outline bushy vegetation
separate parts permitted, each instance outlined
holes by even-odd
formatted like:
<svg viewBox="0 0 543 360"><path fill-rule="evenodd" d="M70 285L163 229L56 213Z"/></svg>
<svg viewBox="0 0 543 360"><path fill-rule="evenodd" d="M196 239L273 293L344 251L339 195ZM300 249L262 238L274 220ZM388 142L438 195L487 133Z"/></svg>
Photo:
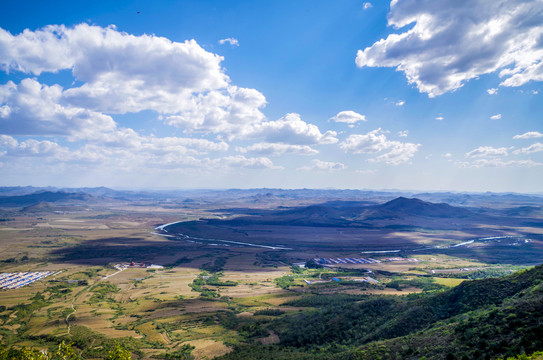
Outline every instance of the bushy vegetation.
<svg viewBox="0 0 543 360"><path fill-rule="evenodd" d="M261 310L255 311L254 315L256 316L260 315L269 316L279 316L285 314L285 311L284 311L277 309L265 309Z"/></svg>
<svg viewBox="0 0 543 360"><path fill-rule="evenodd" d="M36 349L32 349L27 347L17 348L12 347L7 349L0 347L0 360L77 360L84 359L80 351L73 346L73 344L68 344L63 341L54 348L46 353ZM132 353L123 346L116 342L115 344L107 353L103 358L106 360L132 360Z"/></svg>
<svg viewBox="0 0 543 360"><path fill-rule="evenodd" d="M401 291L407 287L412 287L419 288L426 292L429 291L435 291L449 288L447 286L436 283L433 278L425 277L417 277L410 279L394 279L386 284L386 287L395 289Z"/></svg>
<svg viewBox="0 0 543 360"><path fill-rule="evenodd" d="M190 360L194 358L191 354L195 347L188 344L184 344L178 349L174 351L165 353L160 355L155 355L154 358L168 360Z"/></svg>
<svg viewBox="0 0 543 360"><path fill-rule="evenodd" d="M220 297L220 292L218 288L209 288L205 286L207 285L216 287L227 286L236 286L238 283L234 281L223 281L219 279L223 276L222 271L215 273L211 275L206 271L204 271L196 278L193 281L189 286L191 287L192 291L199 292L202 299L214 299Z"/></svg>
<svg viewBox="0 0 543 360"><path fill-rule="evenodd" d="M350 359L354 360L371 359L463 359L491 359L513 357L510 359L538 359L539 353L530 356L517 354L530 353L543 349L543 269L542 265L527 271L521 271L505 277L465 282L454 288L436 293L430 292L399 297L389 296L310 295L284 304L290 306L307 307L312 310L282 317L263 325L264 329L272 329L282 341L279 345L248 344L237 348L235 352L225 356L224 359Z"/></svg>
<svg viewBox="0 0 543 360"><path fill-rule="evenodd" d="M89 303L96 303L102 301L106 301L113 302L113 300L110 296L111 294L119 292L121 290L117 286L105 281L103 281L91 288L91 292L93 292L93 294L89 300Z"/></svg>

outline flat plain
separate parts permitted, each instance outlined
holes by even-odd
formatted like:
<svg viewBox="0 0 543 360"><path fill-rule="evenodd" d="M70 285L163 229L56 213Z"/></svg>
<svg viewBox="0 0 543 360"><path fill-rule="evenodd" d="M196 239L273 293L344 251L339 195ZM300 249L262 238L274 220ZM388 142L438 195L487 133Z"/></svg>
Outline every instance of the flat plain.
<svg viewBox="0 0 543 360"><path fill-rule="evenodd" d="M339 200L332 198L291 197L255 202L250 198L229 197L169 200L103 201L92 204L63 204L63 209L15 207L4 208L0 225L0 272L56 271L57 275L14 290L0 290L0 341L11 346L27 345L44 349L61 338L89 348L113 339L129 344L140 358L150 358L182 350L184 345L193 346L192 355L197 359L209 359L226 354L239 344L257 340L265 344L279 342L277 335L252 333L251 324L268 321L272 310L281 316L309 310L286 304L312 294L381 294L402 296L438 288L453 287L466 280L459 275L480 271L512 271L540 263L543 258L543 219L540 215L513 218L500 215L489 216L488 211L502 212L520 206L516 203L493 205L482 216L453 218L430 216L388 218L380 212L377 220L368 216L362 220L332 212L324 205L317 214L311 207ZM362 257L380 261L372 264L336 264L323 267L311 259ZM162 268L130 267L121 271L114 268L115 264L132 262L161 265ZM336 221L325 226L323 219L343 219L357 224L351 226ZM385 200L372 198L362 206L389 204ZM235 318L249 325L243 327L230 325ZM352 206L334 203L334 209ZM369 276L379 283L370 283L364 279ZM315 268L302 268L310 262ZM537 199L530 206L540 206ZM176 223L161 229L157 226ZM83 344L93 338L94 344Z"/></svg>

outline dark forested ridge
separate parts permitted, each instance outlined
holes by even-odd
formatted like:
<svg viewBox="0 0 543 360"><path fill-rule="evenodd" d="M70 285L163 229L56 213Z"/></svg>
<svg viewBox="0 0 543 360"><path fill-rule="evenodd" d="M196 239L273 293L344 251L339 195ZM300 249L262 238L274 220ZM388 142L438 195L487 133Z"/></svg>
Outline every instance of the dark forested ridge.
<svg viewBox="0 0 543 360"><path fill-rule="evenodd" d="M440 293L413 295L403 297L381 296L356 297L312 296L293 301L289 305L312 309L292 316L284 316L268 325L281 339L280 344L267 346L251 344L238 347L236 351L224 357L224 359L310 359L465 359L497 359L524 353L528 354L543 349L543 264L530 270L519 272L503 278L467 281L452 289Z"/></svg>

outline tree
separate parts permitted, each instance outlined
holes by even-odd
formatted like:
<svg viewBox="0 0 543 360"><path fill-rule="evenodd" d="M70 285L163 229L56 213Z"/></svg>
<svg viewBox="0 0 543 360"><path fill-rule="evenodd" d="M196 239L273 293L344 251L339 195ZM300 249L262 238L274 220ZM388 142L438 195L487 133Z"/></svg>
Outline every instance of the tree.
<svg viewBox="0 0 543 360"><path fill-rule="evenodd" d="M108 354L105 359L108 360L131 360L132 358L132 353L117 342L115 342L115 345L113 349L108 352Z"/></svg>

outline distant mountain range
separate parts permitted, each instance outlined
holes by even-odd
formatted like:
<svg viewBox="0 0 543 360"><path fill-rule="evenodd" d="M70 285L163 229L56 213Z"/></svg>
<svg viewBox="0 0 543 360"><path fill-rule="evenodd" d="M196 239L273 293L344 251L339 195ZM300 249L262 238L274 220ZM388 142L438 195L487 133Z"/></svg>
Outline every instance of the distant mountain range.
<svg viewBox="0 0 543 360"><path fill-rule="evenodd" d="M400 197L417 198L428 202L441 203L447 203L451 205L462 206L481 207L487 204L507 204L517 206L543 206L543 194L494 193L490 192L482 193L428 192L421 193L406 191L344 190L330 189L278 189L268 188L211 190L207 189L185 190L117 190L105 187L64 188L48 187L17 186L15 187L0 187L0 196L22 196L45 191L52 192L85 193L90 195L129 200L141 199L184 200L188 198L200 201L205 200L229 199L248 203L271 202L283 199L321 199L350 201L348 200L360 201L364 200L376 203L382 203Z"/></svg>
<svg viewBox="0 0 543 360"><path fill-rule="evenodd" d="M61 192L41 191L30 194L17 196L0 196L0 206L5 207L25 207L33 205L40 204L40 202L44 208L49 203L95 203L102 200L101 198L82 192L73 193L69 192Z"/></svg>
<svg viewBox="0 0 543 360"><path fill-rule="evenodd" d="M211 204L220 207L209 211L242 216L228 221L231 225L264 224L278 224L302 226L338 226L377 227L400 226L415 227L421 225L427 226L432 223L441 226L445 219L455 219L458 224L474 223L478 221L507 223L511 218L541 218L543 214L543 196L508 193L504 194L486 193L475 194L457 193L422 193L417 195L392 192L353 190L299 189L295 190L273 189L187 190L152 191L130 191L109 189L105 187L89 188L74 188L0 187L0 208L27 207L45 202L57 205L94 205L121 202L152 202L169 208L184 207L197 207L203 204ZM312 204L308 206L292 207L293 204ZM448 227L457 228L453 223ZM41 208L46 210L42 203Z"/></svg>
<svg viewBox="0 0 543 360"><path fill-rule="evenodd" d="M244 208L238 209L223 209L226 214L240 215L227 219L201 219L200 222L215 226L245 227L254 225L283 226L334 227L351 227L373 229L439 229L444 230L477 229L481 224L503 226L525 226L539 224L542 213L541 207L533 206L527 206L499 209L487 209L452 206L445 203L434 203L415 198L398 197L389 201L379 204L373 204L367 201L331 201L315 205L273 210L256 210ZM213 211L219 213L219 209Z"/></svg>

